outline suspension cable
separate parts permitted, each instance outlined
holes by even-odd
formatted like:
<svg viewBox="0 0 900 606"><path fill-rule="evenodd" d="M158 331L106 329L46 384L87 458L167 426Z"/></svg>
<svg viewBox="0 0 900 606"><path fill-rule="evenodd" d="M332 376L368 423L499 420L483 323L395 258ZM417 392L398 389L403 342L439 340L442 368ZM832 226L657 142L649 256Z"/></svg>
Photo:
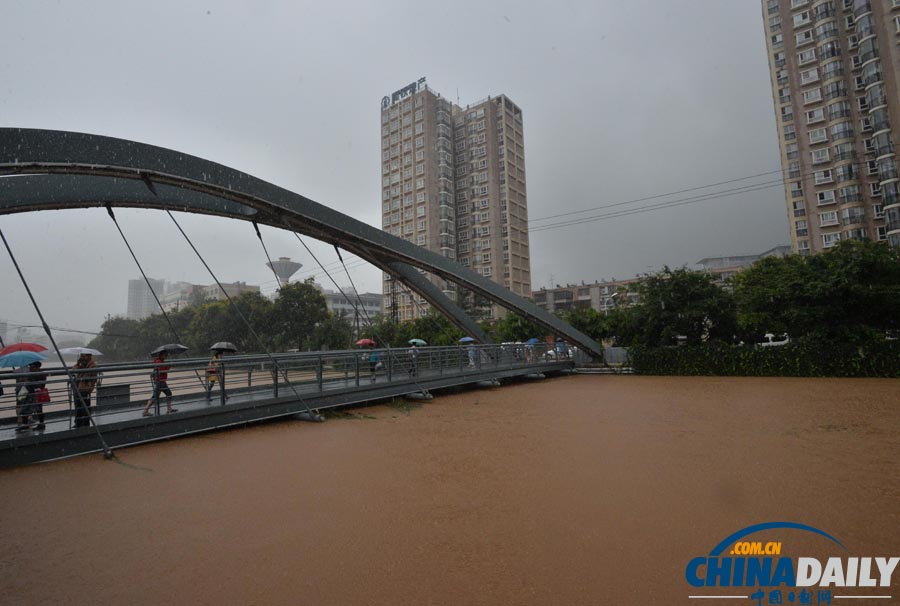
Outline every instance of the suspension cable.
<svg viewBox="0 0 900 606"><path fill-rule="evenodd" d="M335 250L342 265L350 281L358 302L358 306L362 308L369 326L379 341L386 343L376 331L374 323L372 322L349 273L337 245L334 245ZM296 237L298 238L320 267L328 276L331 281L338 289L346 300L350 300L328 271L306 245L297 233L294 232ZM412 376L412 381L421 393L428 394L429 392L418 382L417 377ZM390 360L399 360L395 352L397 350L391 348L389 343L387 346L388 355ZM354 309L357 309L355 305Z"/></svg>
<svg viewBox="0 0 900 606"><path fill-rule="evenodd" d="M280 370L288 386L294 394L298 401L306 408L307 412L310 416L314 416L313 412L307 403L299 394L294 386L290 381L286 369L279 369L277 362L262 339L226 291L219 280L174 216L171 211L166 210L167 213L213 279L232 307L236 312L263 349L264 352L271 362L276 370Z"/></svg>
<svg viewBox="0 0 900 606"><path fill-rule="evenodd" d="M372 321L356 287L341 254L340 250L336 244L334 244L334 248L337 255L353 290L356 295L359 306L361 307L366 318L367 322L371 328L373 325Z"/></svg>
<svg viewBox="0 0 900 606"><path fill-rule="evenodd" d="M340 287L331 274L326 270L324 265L319 260L296 231L292 232L314 260L325 273L329 279L348 303L353 307L355 317L360 318L359 311L357 304L352 299L347 296L341 286ZM366 319L371 327L371 321L369 321L367 314Z"/></svg>
<svg viewBox="0 0 900 606"><path fill-rule="evenodd" d="M105 459L114 459L115 455L106 442L95 420L78 389L73 373L64 360L51 331L35 299L24 275L1 228L0 229L0 236L31 301L34 308L40 319L43 328L49 339L60 362L63 367L71 385L72 391L76 396L81 407L85 410L101 444Z"/></svg>
<svg viewBox="0 0 900 606"><path fill-rule="evenodd" d="M268 262L268 265L272 271L277 283L279 289L281 289L283 285L279 276L274 267L266 246L256 221L251 221L257 236L261 244Z"/></svg>
<svg viewBox="0 0 900 606"><path fill-rule="evenodd" d="M115 225L138 268L147 286L154 298L170 330L175 338L176 342L180 343L181 339L177 331L162 304L141 265L123 231L119 224L111 206L107 203L106 208L109 216ZM198 370L194 369L194 374L205 389L205 385L200 375Z"/></svg>

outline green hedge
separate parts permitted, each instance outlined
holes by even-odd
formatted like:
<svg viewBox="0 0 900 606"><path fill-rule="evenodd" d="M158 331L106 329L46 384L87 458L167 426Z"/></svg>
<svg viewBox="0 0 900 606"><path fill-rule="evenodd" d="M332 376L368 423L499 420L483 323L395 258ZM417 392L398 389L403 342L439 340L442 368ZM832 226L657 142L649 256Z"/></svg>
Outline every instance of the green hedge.
<svg viewBox="0 0 900 606"><path fill-rule="evenodd" d="M885 341L868 343L864 345L806 340L799 340L783 346L763 347L748 345L739 346L720 343L709 343L698 346L664 347L652 347L636 346L629 349L631 365L635 374L652 375L775 376L806 377L900 377L900 341Z"/></svg>

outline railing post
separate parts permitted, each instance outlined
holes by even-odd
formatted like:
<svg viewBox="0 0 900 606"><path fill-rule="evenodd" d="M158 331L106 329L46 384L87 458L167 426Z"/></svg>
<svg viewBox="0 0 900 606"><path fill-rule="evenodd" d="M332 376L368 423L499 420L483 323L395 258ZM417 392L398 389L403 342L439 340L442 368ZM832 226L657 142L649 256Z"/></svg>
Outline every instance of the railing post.
<svg viewBox="0 0 900 606"><path fill-rule="evenodd" d="M322 393L323 391L323 362L322 357L320 354L317 359L316 375L319 392Z"/></svg>
<svg viewBox="0 0 900 606"><path fill-rule="evenodd" d="M273 373L274 393L274 397L277 398L279 391L279 377L278 366L277 361L273 361Z"/></svg>
<svg viewBox="0 0 900 606"><path fill-rule="evenodd" d="M388 382L392 382L393 360L390 347L388 347L388 357L387 372L387 376Z"/></svg>
<svg viewBox="0 0 900 606"><path fill-rule="evenodd" d="M223 407L226 402L225 382L226 378L224 362L221 362L219 366L220 378L219 376L220 392L220 403Z"/></svg>
<svg viewBox="0 0 900 606"><path fill-rule="evenodd" d="M354 353L355 365L355 385L358 387L360 384L360 356L355 354Z"/></svg>

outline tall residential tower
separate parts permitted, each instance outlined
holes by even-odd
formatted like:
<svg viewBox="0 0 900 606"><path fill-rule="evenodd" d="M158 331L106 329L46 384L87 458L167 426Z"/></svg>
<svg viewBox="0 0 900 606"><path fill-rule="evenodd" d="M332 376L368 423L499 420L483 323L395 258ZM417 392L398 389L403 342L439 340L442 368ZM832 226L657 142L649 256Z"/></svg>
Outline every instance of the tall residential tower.
<svg viewBox="0 0 900 606"><path fill-rule="evenodd" d="M898 169L893 140L893 129L900 127L900 48L900 0L762 0L784 180L793 251L803 254L816 253L846 239L886 240L900 245L900 196L898 192Z"/></svg>
<svg viewBox="0 0 900 606"><path fill-rule="evenodd" d="M450 258L522 296L530 296L531 290L522 114L521 109L505 96L492 97L464 107L454 104L429 88L422 79L383 98L381 114L382 134L382 205L384 230ZM399 320L413 319L427 312L428 304L385 274L384 281L384 308L386 314ZM475 300L471 293L457 292L456 286L432 275L432 281L448 295L476 315L498 317L503 310Z"/></svg>

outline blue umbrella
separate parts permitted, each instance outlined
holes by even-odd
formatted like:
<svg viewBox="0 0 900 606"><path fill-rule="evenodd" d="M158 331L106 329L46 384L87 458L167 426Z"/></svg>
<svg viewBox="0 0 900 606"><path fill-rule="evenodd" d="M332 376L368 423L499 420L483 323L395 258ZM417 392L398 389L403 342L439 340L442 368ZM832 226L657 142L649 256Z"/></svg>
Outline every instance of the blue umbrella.
<svg viewBox="0 0 900 606"><path fill-rule="evenodd" d="M460 344L461 343L470 343L475 341L475 339L469 336L465 336L465 337L459 339Z"/></svg>
<svg viewBox="0 0 900 606"><path fill-rule="evenodd" d="M35 362L46 360L46 356L36 352L24 351L16 351L0 357L0 367L23 367Z"/></svg>
<svg viewBox="0 0 900 606"><path fill-rule="evenodd" d="M533 345L539 342L540 342L540 340L536 338L531 338L526 341L526 344Z"/></svg>

